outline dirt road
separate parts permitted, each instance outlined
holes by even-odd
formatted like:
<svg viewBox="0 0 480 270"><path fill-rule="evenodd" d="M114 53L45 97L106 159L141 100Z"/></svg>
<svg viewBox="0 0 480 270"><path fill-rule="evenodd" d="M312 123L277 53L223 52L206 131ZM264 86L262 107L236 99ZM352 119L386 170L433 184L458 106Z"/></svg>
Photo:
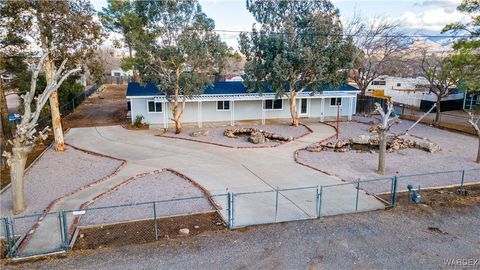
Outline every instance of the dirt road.
<svg viewBox="0 0 480 270"><path fill-rule="evenodd" d="M404 204L395 209L348 215L343 215L302 222L292 222L231 231L209 231L193 237L170 239L163 239L155 243L125 246L120 248L103 248L94 250L74 252L65 258L37 262L5 267L21 269L190 269L367 269L480 269L480 237L477 232L480 222L480 196L463 201L454 195L448 203L440 203L438 198L452 191L435 191L435 200L426 194L426 205L420 206ZM468 264L459 265L457 259Z"/></svg>
<svg viewBox="0 0 480 270"><path fill-rule="evenodd" d="M439 127L463 132L475 135L476 133L472 126L468 122L469 116L467 112L463 111L447 111L442 113ZM419 111L405 108L398 111L402 113L401 118L404 119L415 121L424 115L424 112ZM433 124L435 117L435 111L426 116L421 122L425 124Z"/></svg>
<svg viewBox="0 0 480 270"><path fill-rule="evenodd" d="M78 107L77 107L73 113L64 118L63 122L65 128L99 126L123 124L127 122L126 116L127 112L127 101L125 97L126 89L126 85L106 85L103 89L99 89L98 91L88 98Z"/></svg>

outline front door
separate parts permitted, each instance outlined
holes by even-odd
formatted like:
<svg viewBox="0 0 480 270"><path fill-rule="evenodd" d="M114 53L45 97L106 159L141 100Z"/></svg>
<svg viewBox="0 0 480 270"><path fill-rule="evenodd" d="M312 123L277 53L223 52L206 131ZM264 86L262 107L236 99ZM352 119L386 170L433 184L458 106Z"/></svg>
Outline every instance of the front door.
<svg viewBox="0 0 480 270"><path fill-rule="evenodd" d="M307 116L308 114L308 99L304 98L303 98L301 99L300 100L300 116Z"/></svg>

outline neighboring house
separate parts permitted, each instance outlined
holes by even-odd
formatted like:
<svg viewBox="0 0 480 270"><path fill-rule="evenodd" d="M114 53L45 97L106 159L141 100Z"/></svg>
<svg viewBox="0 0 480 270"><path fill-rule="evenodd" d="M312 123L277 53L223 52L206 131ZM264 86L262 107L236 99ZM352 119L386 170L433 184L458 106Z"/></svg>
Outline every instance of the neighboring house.
<svg viewBox="0 0 480 270"><path fill-rule="evenodd" d="M381 76L370 83L367 89L367 92L375 93L380 92L382 96L390 97L393 102L400 103L416 107L420 107L421 101L428 92L426 88L419 86L428 84L428 81L424 77L410 78L382 76Z"/></svg>
<svg viewBox="0 0 480 270"><path fill-rule="evenodd" d="M111 76L114 77L122 77L131 76L133 75L133 71L132 70L124 71L121 69L114 69L112 70L111 71Z"/></svg>
<svg viewBox="0 0 480 270"><path fill-rule="evenodd" d="M269 92L261 94L249 92L242 82L236 81L229 82L216 82L211 86L205 89L204 94L192 96L187 99L186 110L183 116L183 123L193 123L201 127L203 122L226 122L233 126L236 121L249 120L261 120L263 125L267 119L286 119L291 118L289 102L286 96L276 99L275 93ZM325 84L324 91L314 93L307 91L299 94L296 103L300 118L311 118L323 121L327 118L333 118L337 116L337 107L339 115L346 116L350 120L356 109L356 99L359 92L357 88L349 85L343 85L334 89ZM138 83L129 83L126 96L130 104L132 123L137 116L144 116L144 121L152 125L167 128L169 124L173 123L171 109L165 96L155 84L147 83L144 87Z"/></svg>

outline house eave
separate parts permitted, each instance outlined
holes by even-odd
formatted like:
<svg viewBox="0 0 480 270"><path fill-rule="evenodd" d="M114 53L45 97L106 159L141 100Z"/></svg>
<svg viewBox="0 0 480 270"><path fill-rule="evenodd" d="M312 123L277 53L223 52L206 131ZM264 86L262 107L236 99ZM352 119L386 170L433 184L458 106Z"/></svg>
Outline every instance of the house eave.
<svg viewBox="0 0 480 270"><path fill-rule="evenodd" d="M209 101L230 100L242 101L255 100L259 100L270 99L275 98L276 94L272 93L254 94L250 93L248 94L209 94L195 95L187 98L187 102ZM326 93L316 93L312 95L311 92L303 92L298 94L297 98L324 98L347 97L355 97L361 91L329 91ZM154 98L162 100L167 100L165 95L148 95L144 96L126 96L127 99L137 99ZM288 97L282 95L281 99L287 99ZM182 99L183 95L178 98Z"/></svg>

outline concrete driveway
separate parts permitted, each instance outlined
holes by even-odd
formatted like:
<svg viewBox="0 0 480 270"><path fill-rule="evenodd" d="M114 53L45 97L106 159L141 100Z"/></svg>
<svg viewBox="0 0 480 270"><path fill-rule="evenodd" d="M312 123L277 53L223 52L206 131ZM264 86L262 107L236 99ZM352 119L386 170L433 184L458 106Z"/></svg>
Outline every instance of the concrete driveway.
<svg viewBox="0 0 480 270"><path fill-rule="evenodd" d="M334 128L320 123L308 124L314 132L298 140L273 148L243 149L234 149L176 139L154 136L154 131L131 131L118 126L79 128L70 129L66 137L66 142L77 147L127 160L127 165L123 170L123 175L127 175L126 171L138 172L143 170L146 172L163 168L172 168L192 178L211 193L222 208L226 210L226 192L231 190L234 194L234 222L236 226L273 222L277 210L277 221L284 221L314 217L316 213L316 186L342 183L338 178L332 177L296 163L293 158L295 150L300 149L334 134ZM322 201L322 214L328 215L352 212L355 207L356 190L350 185L335 188L335 192L324 194ZM384 204L373 197L360 192L359 201L359 211L371 210L384 208ZM275 206L276 194L273 190L277 187L281 189L289 188L312 187L305 189L279 192L278 211ZM244 194L239 193L266 191L266 193ZM93 199L97 191L91 193ZM221 215L226 215L224 210Z"/></svg>
<svg viewBox="0 0 480 270"><path fill-rule="evenodd" d="M88 202L132 176L165 168L174 169L193 179L211 193L214 199L221 208L220 214L227 220L227 191L233 192L233 227L241 227L250 225L315 218L317 213L317 186L340 184L341 180L301 165L294 161L295 151L335 134L332 127L319 123L308 124L314 132L295 141L274 148L236 149L176 139L154 136L155 131L131 131L118 126L72 128L66 135L66 142L76 147L106 155L127 160L127 164L116 174L105 180L61 199L54 204L50 210L55 211L79 209L83 203ZM57 215L48 215L40 222L38 227L17 253L21 256L36 254L43 250L50 251L57 249L60 244L60 232L51 229L59 227ZM326 189L321 198L321 216L355 212L357 192L353 185L348 184ZM358 211L382 209L386 206L374 197L360 190L358 200ZM67 225L71 227L74 217L70 211L67 215ZM292 190L276 192L276 188L283 189L300 188ZM144 201L139 194L138 202ZM156 207L162 207L160 202Z"/></svg>

